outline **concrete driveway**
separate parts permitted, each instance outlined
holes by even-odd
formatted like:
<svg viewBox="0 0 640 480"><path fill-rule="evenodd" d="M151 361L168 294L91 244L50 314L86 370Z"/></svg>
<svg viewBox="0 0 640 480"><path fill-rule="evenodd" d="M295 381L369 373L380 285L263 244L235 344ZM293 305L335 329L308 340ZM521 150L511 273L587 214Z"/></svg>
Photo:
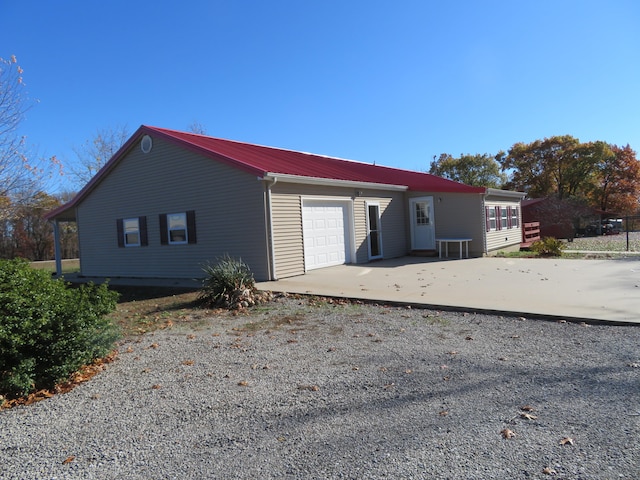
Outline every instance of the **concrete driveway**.
<svg viewBox="0 0 640 480"><path fill-rule="evenodd" d="M640 323L640 258L608 260L535 259L490 257L466 259L449 259L404 257L359 265L344 265L311 271L304 275L271 282L259 282L257 288L272 291L422 305L431 307L508 313L525 316L530 315L576 320L593 320L622 323Z"/></svg>

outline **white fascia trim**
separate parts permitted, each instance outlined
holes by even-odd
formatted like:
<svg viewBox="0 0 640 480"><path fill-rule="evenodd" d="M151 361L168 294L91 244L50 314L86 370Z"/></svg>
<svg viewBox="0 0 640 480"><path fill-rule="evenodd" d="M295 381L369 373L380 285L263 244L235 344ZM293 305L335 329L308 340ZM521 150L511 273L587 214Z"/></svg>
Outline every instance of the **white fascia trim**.
<svg viewBox="0 0 640 480"><path fill-rule="evenodd" d="M359 188L364 188L397 191L407 191L409 186L355 181L331 179L315 177L300 176L296 175L282 174L267 172L260 180L277 180L277 182L307 184L312 185L333 186Z"/></svg>
<svg viewBox="0 0 640 480"><path fill-rule="evenodd" d="M485 197L490 196L498 196L522 199L527 195L523 192L504 190L492 188L487 188L485 193Z"/></svg>

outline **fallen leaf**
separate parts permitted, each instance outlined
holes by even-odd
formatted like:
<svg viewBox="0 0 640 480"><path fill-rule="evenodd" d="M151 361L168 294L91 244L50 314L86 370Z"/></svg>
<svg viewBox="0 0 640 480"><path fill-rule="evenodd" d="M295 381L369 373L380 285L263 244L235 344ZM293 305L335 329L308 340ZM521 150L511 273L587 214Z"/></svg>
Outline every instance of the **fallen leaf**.
<svg viewBox="0 0 640 480"><path fill-rule="evenodd" d="M515 432L514 432L509 429L505 428L500 433L502 434L503 438L508 439L514 438L516 436Z"/></svg>
<svg viewBox="0 0 640 480"><path fill-rule="evenodd" d="M466 340L470 341L474 339L473 338L472 336L466 336L465 339Z"/></svg>
<svg viewBox="0 0 640 480"><path fill-rule="evenodd" d="M634 363L629 363L628 366L632 368L640 368L640 363L638 363L632 362Z"/></svg>
<svg viewBox="0 0 640 480"><path fill-rule="evenodd" d="M442 416L447 416L449 412L447 410L443 410L439 412L439 415Z"/></svg>
<svg viewBox="0 0 640 480"><path fill-rule="evenodd" d="M162 388L160 384L153 384L151 388L155 390Z"/></svg>
<svg viewBox="0 0 640 480"><path fill-rule="evenodd" d="M73 455L68 457L61 463L64 464L68 464L74 461L75 459L75 455L74 457Z"/></svg>
<svg viewBox="0 0 640 480"><path fill-rule="evenodd" d="M406 371L405 369L405 374L411 374L412 372L412 370L411 369L407 369Z"/></svg>
<svg viewBox="0 0 640 480"><path fill-rule="evenodd" d="M536 420L537 418L538 417L529 413L522 413L521 412L520 417L529 420Z"/></svg>
<svg viewBox="0 0 640 480"><path fill-rule="evenodd" d="M298 389L301 390L315 391L319 391L320 388L316 385L299 385Z"/></svg>
<svg viewBox="0 0 640 480"><path fill-rule="evenodd" d="M570 437L565 437L560 440L560 445L574 445L574 440Z"/></svg>
<svg viewBox="0 0 640 480"><path fill-rule="evenodd" d="M456 351L450 351L446 353L448 353L448 354L452 355L456 355L459 353Z"/></svg>
<svg viewBox="0 0 640 480"><path fill-rule="evenodd" d="M240 381L239 383L238 381L238 386L242 386L244 387L249 385L250 384L246 381Z"/></svg>
<svg viewBox="0 0 640 480"><path fill-rule="evenodd" d="M555 475L557 472L553 468L549 467L545 467L542 472L547 475Z"/></svg>
<svg viewBox="0 0 640 480"><path fill-rule="evenodd" d="M530 412L535 411L535 408L529 405L526 405L519 408L523 411Z"/></svg>
<svg viewBox="0 0 640 480"><path fill-rule="evenodd" d="M155 349L159 347L160 346L156 343L154 343L150 345L150 348L154 348Z"/></svg>

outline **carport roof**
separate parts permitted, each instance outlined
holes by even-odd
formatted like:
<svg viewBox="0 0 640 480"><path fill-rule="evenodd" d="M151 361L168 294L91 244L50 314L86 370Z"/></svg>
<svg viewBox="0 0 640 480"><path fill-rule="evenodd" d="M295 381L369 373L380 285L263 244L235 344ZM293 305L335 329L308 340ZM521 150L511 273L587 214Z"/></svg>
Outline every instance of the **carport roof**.
<svg viewBox="0 0 640 480"><path fill-rule="evenodd" d="M487 188L470 186L426 173L400 169L308 153L229 140L191 133L143 125L135 133L79 193L72 201L47 214L48 219L70 220L76 214L68 210L76 205L98 184L130 149L139 142L144 135L159 138L199 153L214 160L220 161L262 178L284 175L293 178L320 179L339 182L355 182L378 185L402 186L411 191L430 192L485 193Z"/></svg>

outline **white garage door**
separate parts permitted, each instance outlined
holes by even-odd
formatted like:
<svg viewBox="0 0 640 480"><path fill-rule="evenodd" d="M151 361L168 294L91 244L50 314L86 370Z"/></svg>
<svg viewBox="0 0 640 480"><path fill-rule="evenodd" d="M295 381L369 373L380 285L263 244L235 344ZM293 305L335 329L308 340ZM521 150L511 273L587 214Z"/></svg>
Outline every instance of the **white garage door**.
<svg viewBox="0 0 640 480"><path fill-rule="evenodd" d="M308 200L303 202L303 233L305 264L306 270L310 270L325 267L349 263L348 203L335 201L326 201Z"/></svg>

